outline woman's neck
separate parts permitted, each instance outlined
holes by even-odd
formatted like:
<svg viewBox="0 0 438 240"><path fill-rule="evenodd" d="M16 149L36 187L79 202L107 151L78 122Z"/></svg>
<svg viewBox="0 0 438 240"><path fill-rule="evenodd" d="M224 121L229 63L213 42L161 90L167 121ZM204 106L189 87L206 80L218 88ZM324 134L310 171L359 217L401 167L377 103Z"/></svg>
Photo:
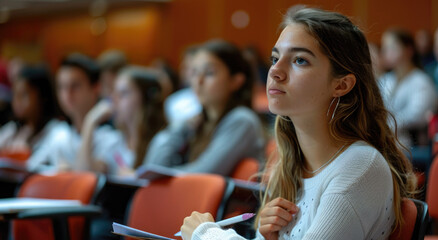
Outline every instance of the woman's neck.
<svg viewBox="0 0 438 240"><path fill-rule="evenodd" d="M318 169L329 161L333 160L332 158L336 153L342 147L344 143L334 140L329 133L329 124L325 115L310 119L309 118L303 119L293 119L294 124L299 144L303 153L304 165L305 168L310 171L314 171ZM303 176L306 178L311 177L314 175L303 171Z"/></svg>
<svg viewBox="0 0 438 240"><path fill-rule="evenodd" d="M406 77L414 68L415 70L415 65L413 64L409 61L410 62L406 62L399 64L395 69L394 67L394 72L398 80L399 81L400 81Z"/></svg>
<svg viewBox="0 0 438 240"><path fill-rule="evenodd" d="M135 150L138 142L139 135L139 131L138 124L134 122L130 124L127 124L126 127L125 136L128 148L133 151Z"/></svg>
<svg viewBox="0 0 438 240"><path fill-rule="evenodd" d="M220 105L222 106L215 106L205 107L205 111L207 116L207 122L210 123L216 123L220 118L223 114L225 110L225 105Z"/></svg>

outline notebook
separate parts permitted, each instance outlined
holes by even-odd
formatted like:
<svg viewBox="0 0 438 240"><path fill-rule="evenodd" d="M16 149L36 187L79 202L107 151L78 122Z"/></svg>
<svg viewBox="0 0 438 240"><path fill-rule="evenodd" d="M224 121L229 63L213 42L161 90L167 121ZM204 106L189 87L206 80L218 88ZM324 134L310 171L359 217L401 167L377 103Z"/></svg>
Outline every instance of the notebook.
<svg viewBox="0 0 438 240"><path fill-rule="evenodd" d="M113 231L112 233L117 235L134 238L137 239L149 239L168 240L174 240L176 239L169 238L162 236L146 232L133 228L117 223L113 222Z"/></svg>

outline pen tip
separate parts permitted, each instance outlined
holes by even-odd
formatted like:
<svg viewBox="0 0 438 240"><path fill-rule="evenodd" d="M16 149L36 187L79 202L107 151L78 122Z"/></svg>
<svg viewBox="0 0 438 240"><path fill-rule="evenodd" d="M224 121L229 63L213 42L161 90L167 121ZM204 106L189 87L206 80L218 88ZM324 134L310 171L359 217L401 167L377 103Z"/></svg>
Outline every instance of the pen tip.
<svg viewBox="0 0 438 240"><path fill-rule="evenodd" d="M245 213L244 215L243 213L243 218L242 216L243 220L247 220L253 217L254 216L256 215L253 213Z"/></svg>

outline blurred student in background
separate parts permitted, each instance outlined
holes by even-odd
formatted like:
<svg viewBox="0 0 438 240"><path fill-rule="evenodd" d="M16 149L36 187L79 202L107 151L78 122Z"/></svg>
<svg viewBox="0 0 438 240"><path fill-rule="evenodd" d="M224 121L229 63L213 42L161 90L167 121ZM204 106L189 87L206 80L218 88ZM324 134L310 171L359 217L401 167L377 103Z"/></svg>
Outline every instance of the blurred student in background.
<svg viewBox="0 0 438 240"><path fill-rule="evenodd" d="M425 29L419 29L415 34L415 46L419 56L421 65L423 68L429 64L435 61L435 58L433 52L433 39L430 33Z"/></svg>
<svg viewBox="0 0 438 240"><path fill-rule="evenodd" d="M170 124L175 123L177 124L185 121L201 113L202 107L193 90L190 86L190 82L192 78L193 72L193 68L192 63L197 49L196 46L191 46L185 50L181 62L179 69L179 83L178 90L166 98L164 103L165 115L167 120Z"/></svg>
<svg viewBox="0 0 438 240"><path fill-rule="evenodd" d="M98 66L93 60L86 56L81 54L72 54L63 60L56 76L56 86L58 99L61 109L69 119L68 123L64 122L56 126L50 133L50 144L45 144L38 154L34 154L30 165L28 166L29 170L37 170L44 165L49 165L54 170L59 170L78 169L78 153L81 143L81 136L86 119L89 112L97 102L99 98L99 77L100 71ZM91 145L93 153L97 158L102 157L110 151L119 142L118 133L108 125L104 125L97 128L94 132L94 141Z"/></svg>
<svg viewBox="0 0 438 240"><path fill-rule="evenodd" d="M374 43L370 43L368 44L370 51L370 55L372 63L372 66L375 78L377 79L382 75L384 74L384 68L383 68L381 56L379 47L375 44Z"/></svg>
<svg viewBox="0 0 438 240"><path fill-rule="evenodd" d="M433 46L435 61L429 63L425 68L425 70L428 74L433 80L436 88L438 91L438 28L437 28L434 33Z"/></svg>
<svg viewBox="0 0 438 240"><path fill-rule="evenodd" d="M436 110L437 102L437 98L434 86L431 80L424 71L421 70L421 65L418 54L415 47L413 38L408 32L398 29L386 30L382 37L382 54L385 66L393 71L383 75L380 79L381 90L384 98L386 107L394 114L398 125L398 132L400 140L404 145L409 147L415 145L426 145L428 141L427 136L427 129L428 119L432 113Z"/></svg>
<svg viewBox="0 0 438 240"><path fill-rule="evenodd" d="M113 98L113 103L106 101L102 101L91 110L86 121L83 129L82 144L80 156L81 168L105 172L111 174L122 175L131 173L143 163L150 142L157 132L166 126L163 110L163 98L162 85L167 78L166 74L157 70L140 67L129 66L123 69L117 77L115 82ZM121 133L121 140L104 158L98 159L92 154L93 133L100 123L108 119L110 116L114 116L115 124Z"/></svg>
<svg viewBox="0 0 438 240"><path fill-rule="evenodd" d="M10 79L8 75L8 64L7 60L0 58L0 127L7 123L8 122L12 119L11 98L12 93L11 88L11 83Z"/></svg>
<svg viewBox="0 0 438 240"><path fill-rule="evenodd" d="M198 47L191 63L193 73L191 81L192 88L203 107L201 114L183 123L171 125L155 137L147 154L146 164L156 164L175 168L189 172L205 172L229 175L240 160L246 157L253 157L261 160L263 156L264 143L262 127L257 115L251 110L252 90L254 80L249 64L243 57L239 49L233 45L223 41L217 40L208 42Z"/></svg>
<svg viewBox="0 0 438 240"><path fill-rule="evenodd" d="M50 131L58 122L55 118L57 115L57 103L53 89L49 72L45 67L41 66L29 66L21 68L13 82L12 91L12 105L14 116L14 121L9 122L0 129L0 155L7 156L22 153L28 157L40 149L47 141L47 136Z"/></svg>
<svg viewBox="0 0 438 240"><path fill-rule="evenodd" d="M115 78L117 77L119 71L128 64L128 60L123 52L118 50L109 50L104 52L98 57L97 61L99 66L101 70L99 81L100 87L100 97L104 99L110 99L112 96Z"/></svg>

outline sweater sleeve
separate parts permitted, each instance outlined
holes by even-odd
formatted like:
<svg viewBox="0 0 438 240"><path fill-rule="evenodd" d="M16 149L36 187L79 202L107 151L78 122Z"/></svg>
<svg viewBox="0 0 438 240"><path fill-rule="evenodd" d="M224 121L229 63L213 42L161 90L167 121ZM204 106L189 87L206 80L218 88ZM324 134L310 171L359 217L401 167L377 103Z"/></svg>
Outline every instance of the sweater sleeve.
<svg viewBox="0 0 438 240"><path fill-rule="evenodd" d="M343 196L339 194L330 194L322 198L316 215L310 227L304 236L302 240L320 239L324 239L328 240L333 239L364 239L365 235L360 219L356 213L356 212L348 200Z"/></svg>
<svg viewBox="0 0 438 240"><path fill-rule="evenodd" d="M174 166L182 163L183 159L179 152L184 145L187 141L186 137L187 127L182 124L180 125L173 125L161 131L157 134L152 139L149 147L143 164L148 165L159 165L167 167L174 167Z"/></svg>
<svg viewBox="0 0 438 240"><path fill-rule="evenodd" d="M205 151L193 162L176 167L179 169L188 172L199 172L214 173L224 175L229 175L237 163L244 157L246 152L250 149L254 141L258 141L259 138L257 132L259 130L253 120L246 114L237 113L222 121L225 121L219 126Z"/></svg>
<svg viewBox="0 0 438 240"><path fill-rule="evenodd" d="M191 240L240 240L244 240L246 239L239 235L232 229L225 230L221 229L216 223L208 222L204 223L203 223L196 228L192 235L192 236Z"/></svg>

